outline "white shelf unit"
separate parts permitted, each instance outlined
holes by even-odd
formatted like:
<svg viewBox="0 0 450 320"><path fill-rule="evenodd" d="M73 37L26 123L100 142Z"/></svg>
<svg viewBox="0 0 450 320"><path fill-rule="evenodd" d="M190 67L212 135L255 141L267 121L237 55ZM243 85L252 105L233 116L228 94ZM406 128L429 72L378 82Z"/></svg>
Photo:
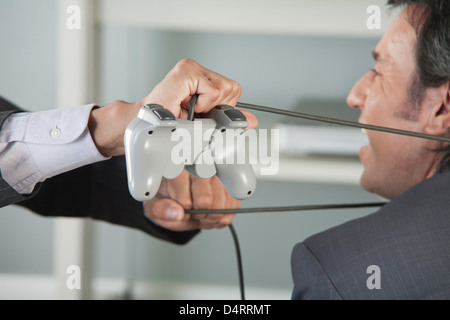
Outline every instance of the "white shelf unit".
<svg viewBox="0 0 450 320"><path fill-rule="evenodd" d="M254 166L257 175L257 179L266 180L302 182L351 185L359 185L363 167L358 159L337 157L294 157L281 155L279 161L279 171L274 175L263 175L259 174L259 166Z"/></svg>
<svg viewBox="0 0 450 320"><path fill-rule="evenodd" d="M386 7L386 0L322 0L318 1L304 0L230 0L224 1L212 0L98 0L97 23L106 24L170 30L259 34L324 36L339 37L381 37L396 14L390 14ZM380 8L381 18L380 29L367 29L367 21L371 14L366 11L372 5L376 5Z"/></svg>

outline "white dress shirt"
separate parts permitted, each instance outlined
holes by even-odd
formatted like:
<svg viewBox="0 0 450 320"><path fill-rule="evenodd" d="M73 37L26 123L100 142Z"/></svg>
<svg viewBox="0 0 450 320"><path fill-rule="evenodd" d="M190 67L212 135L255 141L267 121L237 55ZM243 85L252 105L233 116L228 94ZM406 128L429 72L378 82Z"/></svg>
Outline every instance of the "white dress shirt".
<svg viewBox="0 0 450 320"><path fill-rule="evenodd" d="M78 107L57 109L39 112L27 112L14 114L6 120L0 132L0 167L2 178L19 193L28 194L32 192L36 184L58 174L72 170L82 166L108 159L99 152L92 139L87 125L91 111L95 105L92 104Z"/></svg>

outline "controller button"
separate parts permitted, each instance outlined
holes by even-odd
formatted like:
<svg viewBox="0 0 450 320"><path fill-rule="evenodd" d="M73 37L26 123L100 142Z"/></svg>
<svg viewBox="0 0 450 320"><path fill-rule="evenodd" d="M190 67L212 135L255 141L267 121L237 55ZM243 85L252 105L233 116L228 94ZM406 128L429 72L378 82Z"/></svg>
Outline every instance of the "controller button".
<svg viewBox="0 0 450 320"><path fill-rule="evenodd" d="M233 121L246 121L246 117L243 114L243 113L238 110L230 109L232 110L226 110L224 113Z"/></svg>
<svg viewBox="0 0 450 320"><path fill-rule="evenodd" d="M223 106L216 106L216 109L219 110L228 110L232 108L232 107L225 105L221 105Z"/></svg>
<svg viewBox="0 0 450 320"><path fill-rule="evenodd" d="M143 107L146 109L163 109L163 106L162 106L158 104L148 104Z"/></svg>
<svg viewBox="0 0 450 320"><path fill-rule="evenodd" d="M153 112L160 120L176 120L176 119L173 114L169 111L164 109L154 109Z"/></svg>

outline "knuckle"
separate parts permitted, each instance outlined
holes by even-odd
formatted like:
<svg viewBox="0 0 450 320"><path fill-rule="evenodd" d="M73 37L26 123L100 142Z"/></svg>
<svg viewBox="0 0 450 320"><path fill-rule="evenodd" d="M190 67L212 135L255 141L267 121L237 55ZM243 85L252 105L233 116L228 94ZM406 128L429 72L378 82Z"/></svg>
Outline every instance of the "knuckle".
<svg viewBox="0 0 450 320"><path fill-rule="evenodd" d="M216 106L220 103L221 91L219 88L211 88L208 92L208 94L206 98L205 96L203 101L201 105L199 105L199 111L202 112L206 112L210 110L212 106Z"/></svg>
<svg viewBox="0 0 450 320"><path fill-rule="evenodd" d="M242 92L242 87L239 83L235 82L234 85L234 93L236 96L240 96Z"/></svg>
<svg viewBox="0 0 450 320"><path fill-rule="evenodd" d="M193 206L192 201L189 199L186 200L182 201L181 200L180 204L183 208L188 209L192 208Z"/></svg>
<svg viewBox="0 0 450 320"><path fill-rule="evenodd" d="M179 72L179 71L183 71L192 67L194 63L195 62L191 59L187 58L183 58L177 63L174 69Z"/></svg>
<svg viewBox="0 0 450 320"><path fill-rule="evenodd" d="M211 209L212 205L212 197L208 196L204 195L206 196L198 196L195 201L195 207L199 209Z"/></svg>
<svg viewBox="0 0 450 320"><path fill-rule="evenodd" d="M221 93L220 89L216 88L212 89L214 90L211 90L210 94L211 98L211 100L217 101L220 97Z"/></svg>
<svg viewBox="0 0 450 320"><path fill-rule="evenodd" d="M234 81L227 81L224 89L225 93L228 95L232 94L234 92L234 88L235 86L233 82Z"/></svg>
<svg viewBox="0 0 450 320"><path fill-rule="evenodd" d="M193 208L192 207L192 202L191 198L186 196L187 197L181 197L175 200L185 209Z"/></svg>

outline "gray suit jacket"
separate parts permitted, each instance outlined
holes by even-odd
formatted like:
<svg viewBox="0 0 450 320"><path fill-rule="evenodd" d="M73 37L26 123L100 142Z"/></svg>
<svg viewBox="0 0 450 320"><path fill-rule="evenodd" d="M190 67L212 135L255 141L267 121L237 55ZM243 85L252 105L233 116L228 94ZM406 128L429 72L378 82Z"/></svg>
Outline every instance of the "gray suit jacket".
<svg viewBox="0 0 450 320"><path fill-rule="evenodd" d="M25 207L42 216L58 216L91 218L140 230L157 238L179 244L183 244L187 242L198 233L198 231L182 232L176 232L164 229L154 224L144 216L142 204L131 197L128 188L124 156L119 156L105 161L82 167L72 171L56 176L37 185L31 194L27 195L19 194L2 179L0 170L0 207L13 204ZM0 129L6 118L13 113L22 111L20 108L0 97Z"/></svg>
<svg viewBox="0 0 450 320"><path fill-rule="evenodd" d="M353 220L315 235L296 245L292 251L291 264L294 283L292 299L352 299L356 300L369 299L409 300L430 299L450 299L450 170L438 174L418 184L383 207L377 212L362 218ZM374 284L380 285L378 289Z"/></svg>

